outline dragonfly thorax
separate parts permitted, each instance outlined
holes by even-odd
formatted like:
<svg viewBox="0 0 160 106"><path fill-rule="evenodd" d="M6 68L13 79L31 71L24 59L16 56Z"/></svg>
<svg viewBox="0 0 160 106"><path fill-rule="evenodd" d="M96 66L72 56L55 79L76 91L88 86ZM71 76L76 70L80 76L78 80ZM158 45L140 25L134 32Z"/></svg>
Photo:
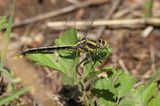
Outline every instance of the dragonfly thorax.
<svg viewBox="0 0 160 106"><path fill-rule="evenodd" d="M87 38L88 39L83 39L76 44L77 49L82 52L88 52L86 53L91 52L93 52L99 50L97 49L101 49L105 48L107 43L103 40L98 40L98 41Z"/></svg>

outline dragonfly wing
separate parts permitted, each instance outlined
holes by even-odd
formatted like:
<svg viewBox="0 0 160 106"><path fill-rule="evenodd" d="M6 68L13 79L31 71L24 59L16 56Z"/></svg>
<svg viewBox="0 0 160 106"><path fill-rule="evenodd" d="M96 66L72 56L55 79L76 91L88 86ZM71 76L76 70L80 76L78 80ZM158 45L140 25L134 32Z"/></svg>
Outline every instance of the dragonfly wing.
<svg viewBox="0 0 160 106"><path fill-rule="evenodd" d="M97 10L95 14L91 15L88 20L84 23L84 26L83 24L81 28L80 28L84 33L84 38L87 38L88 33L91 31L92 25L98 15L99 15L100 10L101 9Z"/></svg>

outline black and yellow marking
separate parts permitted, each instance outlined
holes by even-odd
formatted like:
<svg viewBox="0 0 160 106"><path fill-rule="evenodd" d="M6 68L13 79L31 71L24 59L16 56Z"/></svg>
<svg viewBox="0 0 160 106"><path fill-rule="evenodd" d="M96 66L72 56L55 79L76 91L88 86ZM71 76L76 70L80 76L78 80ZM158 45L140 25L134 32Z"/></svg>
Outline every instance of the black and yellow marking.
<svg viewBox="0 0 160 106"><path fill-rule="evenodd" d="M77 43L76 46L78 47L79 51L84 52L90 52L88 51L92 52L96 51L98 49L102 49L106 47L107 47L107 43L103 40L99 40L98 42L94 40L88 39L83 39Z"/></svg>
<svg viewBox="0 0 160 106"><path fill-rule="evenodd" d="M58 46L60 47L54 46L50 46L46 47L32 48L26 49L21 51L20 55L24 55L22 56L34 53L52 53L56 50L72 50L77 48L74 46Z"/></svg>
<svg viewBox="0 0 160 106"><path fill-rule="evenodd" d="M34 53L52 53L56 50L78 50L79 52L83 52L87 53L90 52L90 53L94 52L98 49L102 49L106 47L107 45L107 43L103 40L98 40L98 42L94 40L89 39L87 38L88 39L83 39L78 42L74 45L60 46L52 46L44 47L34 48L26 49L21 51L20 55L24 55L22 56Z"/></svg>

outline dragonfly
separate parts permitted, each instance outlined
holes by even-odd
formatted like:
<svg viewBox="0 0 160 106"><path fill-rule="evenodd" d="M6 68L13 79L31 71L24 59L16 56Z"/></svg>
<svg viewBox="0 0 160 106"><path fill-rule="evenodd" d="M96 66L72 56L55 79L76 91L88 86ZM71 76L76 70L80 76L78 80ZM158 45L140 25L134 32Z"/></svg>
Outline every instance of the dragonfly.
<svg viewBox="0 0 160 106"><path fill-rule="evenodd" d="M108 43L107 45L107 42L101 39L98 40L98 42L95 40L94 40L87 38L88 39L83 38L82 40L78 41L75 45L59 46L50 46L44 47L32 48L26 49L21 51L20 55L24 56L29 54L36 53L47 53L51 52L55 50L66 50L64 49L69 50L76 50L80 52L91 53L95 52L94 53L98 50L96 49L102 49L106 47L107 47Z"/></svg>
<svg viewBox="0 0 160 106"><path fill-rule="evenodd" d="M79 52L77 53L81 53L85 54L84 58L76 65L76 69L79 75L81 75L78 70L78 67L84 62L90 59L90 58L94 58L95 55L98 55L99 52L103 50L103 49L108 47L108 45L106 41L101 39L97 40L94 40L90 38L87 38L87 33L90 31L91 27L92 24L94 20L92 20L88 25L88 27L86 31L85 36L79 40L77 40L77 41L74 45L70 45L56 46L50 46L44 47L32 48L26 49L21 51L20 54L21 56L25 56L33 53L39 53L43 54L52 53L59 50L73 50Z"/></svg>
<svg viewBox="0 0 160 106"><path fill-rule="evenodd" d="M31 48L23 50L20 53L20 55L24 56L34 53L52 53L56 50L74 50L79 52L80 53L85 53L86 55L79 63L76 67L78 68L78 66L80 66L84 61L88 60L88 58L93 56L94 55L100 50L102 50L108 46L107 42L101 39L98 40L98 41L87 38L83 38L74 45L60 46L49 46L45 47Z"/></svg>

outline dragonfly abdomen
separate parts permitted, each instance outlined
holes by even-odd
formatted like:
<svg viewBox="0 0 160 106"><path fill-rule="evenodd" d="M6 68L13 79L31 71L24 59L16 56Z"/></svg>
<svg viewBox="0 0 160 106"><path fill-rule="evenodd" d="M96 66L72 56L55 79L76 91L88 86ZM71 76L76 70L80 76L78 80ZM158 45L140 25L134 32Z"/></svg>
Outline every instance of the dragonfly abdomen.
<svg viewBox="0 0 160 106"><path fill-rule="evenodd" d="M34 48L26 49L21 51L20 55L25 55L35 53L52 53L56 50L60 50L69 49L67 50L71 49L72 50L77 48L74 46L47 46L49 47L44 47Z"/></svg>

